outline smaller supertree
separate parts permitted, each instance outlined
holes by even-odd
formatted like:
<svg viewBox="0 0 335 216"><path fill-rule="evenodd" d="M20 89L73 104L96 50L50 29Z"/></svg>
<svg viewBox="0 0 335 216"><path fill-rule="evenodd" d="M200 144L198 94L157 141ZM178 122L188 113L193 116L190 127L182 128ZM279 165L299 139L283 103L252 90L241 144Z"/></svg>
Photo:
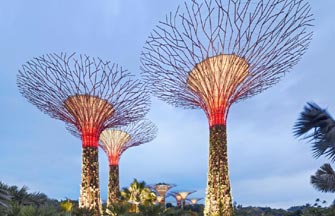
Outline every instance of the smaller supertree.
<svg viewBox="0 0 335 216"><path fill-rule="evenodd" d="M157 131L157 127L151 122L147 120L142 120L123 127L113 128L107 129L102 132L100 136L100 142L99 146L105 151L108 157L109 165L109 175L108 194L107 205L117 202L119 197L120 192L119 179L119 161L122 154L126 150L131 147L137 146L151 141L156 137Z"/></svg>
<svg viewBox="0 0 335 216"><path fill-rule="evenodd" d="M165 206L165 202L166 194L170 189L176 186L177 185L172 184L162 183L158 183L152 186L152 187L157 193L159 195L157 201L158 199L159 204Z"/></svg>
<svg viewBox="0 0 335 216"><path fill-rule="evenodd" d="M192 198L187 200L193 205L197 204L198 202L199 201L203 199L204 198Z"/></svg>
<svg viewBox="0 0 335 216"><path fill-rule="evenodd" d="M181 204L182 198L179 193L175 192L172 192L168 195L170 195L176 199L176 203L177 207L181 207Z"/></svg>
<svg viewBox="0 0 335 216"><path fill-rule="evenodd" d="M180 192L174 192L173 194L175 195L172 195L176 198L177 202L177 206L178 206L182 205L181 206L183 209L186 204L186 200L189 195L197 191L192 191L188 192L186 191L182 191ZM179 199L180 197L180 200L178 200L177 201L177 196L178 198ZM178 201L180 202L179 205L178 205Z"/></svg>

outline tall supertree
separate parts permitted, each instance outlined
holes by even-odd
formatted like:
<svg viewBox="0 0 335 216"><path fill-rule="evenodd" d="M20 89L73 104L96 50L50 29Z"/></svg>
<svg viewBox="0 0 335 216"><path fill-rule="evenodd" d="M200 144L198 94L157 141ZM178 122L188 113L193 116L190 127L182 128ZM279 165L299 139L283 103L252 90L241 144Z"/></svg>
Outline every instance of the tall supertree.
<svg viewBox="0 0 335 216"><path fill-rule="evenodd" d="M141 57L141 68L145 79L150 85L154 94L159 98L177 107L192 108L201 108L208 118L210 134L209 157L209 163L205 207L204 215L233 215L233 211L230 182L228 172L227 140L226 125L228 113L232 104L258 94L278 82L280 78L294 66L305 52L312 38L312 34L309 28L313 20L307 0L191 0L186 2L173 13L168 14L165 19L159 22L150 35L145 44Z"/></svg>
<svg viewBox="0 0 335 216"><path fill-rule="evenodd" d="M109 176L108 193L107 206L118 201L120 193L119 178L119 161L122 154L128 149L152 141L156 137L157 133L157 127L151 122L147 120L142 120L130 124L126 126L115 128L110 128L103 131L100 136L100 146L106 153L108 157L109 165Z"/></svg>
<svg viewBox="0 0 335 216"><path fill-rule="evenodd" d="M23 65L17 77L17 84L22 95L31 103L43 112L54 118L65 122L70 128L73 127L79 132L82 142L82 174L80 194L79 207L84 208L93 209L96 215L100 215L101 204L99 182L98 155L98 143L100 134L104 129L120 125L124 125L142 118L149 111L149 97L145 86L142 82L135 79L125 70L121 66L96 58L92 58L85 55L68 54L63 53L59 54L49 54L37 57Z"/></svg>
<svg viewBox="0 0 335 216"><path fill-rule="evenodd" d="M158 195L158 200L159 204L165 206L165 202L166 194L170 189L176 186L175 184L162 183L158 183L151 186L156 192L159 196Z"/></svg>

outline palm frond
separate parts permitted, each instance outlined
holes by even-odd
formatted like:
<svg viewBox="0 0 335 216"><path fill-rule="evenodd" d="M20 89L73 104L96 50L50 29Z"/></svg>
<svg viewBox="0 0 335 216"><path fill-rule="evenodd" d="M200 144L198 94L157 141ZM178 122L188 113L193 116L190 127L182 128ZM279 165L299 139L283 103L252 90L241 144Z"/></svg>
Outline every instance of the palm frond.
<svg viewBox="0 0 335 216"><path fill-rule="evenodd" d="M0 208L1 206L7 208L8 208L8 202L9 202L11 198L6 190L5 190L1 188L0 189Z"/></svg>
<svg viewBox="0 0 335 216"><path fill-rule="evenodd" d="M326 163L319 168L315 174L311 176L311 184L318 190L324 192L330 192L334 193L335 191L335 173L333 169L330 164Z"/></svg>
<svg viewBox="0 0 335 216"><path fill-rule="evenodd" d="M321 108L317 104L309 102L305 107L303 111L295 124L293 130L294 136L303 138L312 144L313 157L318 158L322 155L326 156L333 161L335 161L335 121L330 114L326 110Z"/></svg>

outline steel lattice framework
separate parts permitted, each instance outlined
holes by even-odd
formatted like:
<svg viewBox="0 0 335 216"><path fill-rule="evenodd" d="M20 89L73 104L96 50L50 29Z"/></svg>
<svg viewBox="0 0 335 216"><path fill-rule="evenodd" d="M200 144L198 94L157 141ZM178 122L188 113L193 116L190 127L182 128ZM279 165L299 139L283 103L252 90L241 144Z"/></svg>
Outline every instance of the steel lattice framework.
<svg viewBox="0 0 335 216"><path fill-rule="evenodd" d="M138 146L151 141L156 138L157 132L157 127L151 122L147 120L140 120L140 121L132 123L126 126L115 128L110 128L103 131L100 136L100 146L106 153L108 157L109 163L109 170L110 168L109 177L108 196L107 205L118 202L119 200L119 187L119 160L124 151L132 147Z"/></svg>
<svg viewBox="0 0 335 216"><path fill-rule="evenodd" d="M145 44L141 57L141 68L144 78L152 88L153 93L159 98L177 107L192 108L201 108L206 113L210 127L210 150L208 180L205 209L205 215L233 215L233 211L228 172L226 132L226 122L229 110L232 104L260 93L278 82L300 59L307 49L312 37L310 27L313 20L310 6L307 0L191 0L186 2L173 13L168 14L165 19L159 22L150 35Z"/></svg>
<svg viewBox="0 0 335 216"><path fill-rule="evenodd" d="M108 157L110 165L119 165L119 160L121 156L127 149L144 144L150 142L156 138L158 129L151 121L143 119L137 122L131 123L125 126L119 127L109 128L103 131L100 136L100 140L99 145L106 153Z"/></svg>
<svg viewBox="0 0 335 216"><path fill-rule="evenodd" d="M192 108L203 108L210 119L210 111L206 101L217 91L224 102L223 108L226 117L229 107L235 102L245 99L261 92L278 82L282 76L294 66L305 52L310 42L312 34L308 28L313 19L308 2L304 0L242 0L206 0L202 1L192 0L166 16L165 20L161 21L153 31L146 42L141 57L143 76L153 87L155 95L161 99L179 107ZM247 69L238 76L230 72L222 73L220 82L215 83L205 66L214 67L221 67L230 69L230 65L222 66L220 62L223 55L230 55L231 59L225 60L241 67L247 64ZM189 85L189 73L194 70L199 70L203 85L194 90ZM218 62L216 66L211 61Z"/></svg>
<svg viewBox="0 0 335 216"><path fill-rule="evenodd" d="M124 125L140 119L149 111L149 97L144 83L135 79L124 69L120 66L116 64L96 58L92 58L85 55L68 54L62 53L60 54L49 54L37 57L23 65L17 77L17 85L22 95L39 109L53 118L58 119L65 122L69 128L75 128L78 132L82 140L83 152L82 177L81 192L79 206L95 210L95 214L99 216L101 207L98 170L98 142L100 134L104 129L120 125Z"/></svg>

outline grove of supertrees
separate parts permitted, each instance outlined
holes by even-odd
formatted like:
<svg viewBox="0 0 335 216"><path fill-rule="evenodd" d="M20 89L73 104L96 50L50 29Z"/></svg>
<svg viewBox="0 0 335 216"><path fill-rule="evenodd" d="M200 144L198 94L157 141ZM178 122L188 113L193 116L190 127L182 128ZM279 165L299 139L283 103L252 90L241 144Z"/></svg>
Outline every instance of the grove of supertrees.
<svg viewBox="0 0 335 216"><path fill-rule="evenodd" d="M108 158L109 164L109 174L108 193L107 206L113 203L118 203L120 195L119 172L119 161L122 154L128 149L152 141L156 137L157 133L157 127L151 122L147 120L140 120L140 121L128 124L127 126L123 126L114 128L109 128L103 131L100 136L100 140L99 145L106 153Z"/></svg>
<svg viewBox="0 0 335 216"><path fill-rule="evenodd" d="M58 119L66 123L69 128L73 127L79 132L82 142L82 173L79 204L79 207L93 210L97 216L101 214L101 204L99 182L98 151L99 137L102 131L108 128L127 124L140 119L149 111L149 96L144 83L135 79L124 69L120 66L116 64L96 58L92 58L85 55L68 54L62 53L60 54L49 54L34 58L23 65L17 76L17 84L20 92L26 99L40 110L53 118Z"/></svg>
<svg viewBox="0 0 335 216"><path fill-rule="evenodd" d="M229 111L232 104L250 97L262 92L278 82L300 59L307 49L312 37L311 27L313 18L308 0L191 0L186 2L174 12L167 15L165 19L159 22L146 41L141 57L141 68L144 78L149 84L153 93L159 98L174 106L194 109L201 108L205 113L208 119L210 133L209 146L209 162L206 195L204 215L208 216L221 215L229 216L233 215L233 208L228 167L226 123Z"/></svg>

